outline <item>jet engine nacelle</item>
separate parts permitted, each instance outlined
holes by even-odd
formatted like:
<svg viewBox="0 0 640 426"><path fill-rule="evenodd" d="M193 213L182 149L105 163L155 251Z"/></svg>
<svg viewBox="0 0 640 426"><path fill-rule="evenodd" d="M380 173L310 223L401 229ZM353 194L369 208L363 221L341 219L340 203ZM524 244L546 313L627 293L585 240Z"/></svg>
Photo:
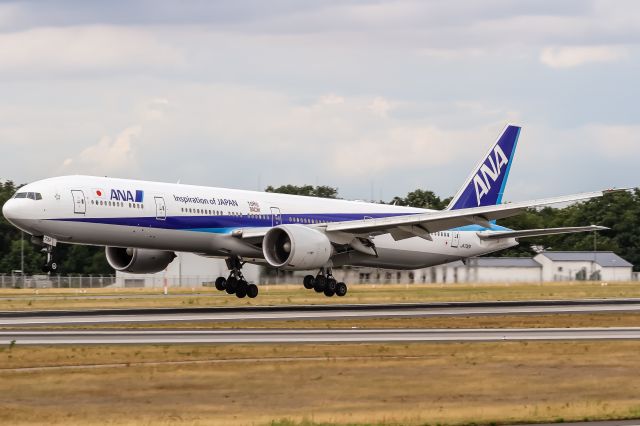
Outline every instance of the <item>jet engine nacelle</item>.
<svg viewBox="0 0 640 426"><path fill-rule="evenodd" d="M111 267L119 271L142 274L145 273L155 273L163 270L173 261L176 256L175 252L148 249L111 247L106 247L106 258Z"/></svg>
<svg viewBox="0 0 640 426"><path fill-rule="evenodd" d="M269 230L266 234L263 240L263 253L266 260L272 267L289 269L302 270L319 268L325 266L333 253L333 248L330 241L324 233L302 225L280 225Z"/></svg>

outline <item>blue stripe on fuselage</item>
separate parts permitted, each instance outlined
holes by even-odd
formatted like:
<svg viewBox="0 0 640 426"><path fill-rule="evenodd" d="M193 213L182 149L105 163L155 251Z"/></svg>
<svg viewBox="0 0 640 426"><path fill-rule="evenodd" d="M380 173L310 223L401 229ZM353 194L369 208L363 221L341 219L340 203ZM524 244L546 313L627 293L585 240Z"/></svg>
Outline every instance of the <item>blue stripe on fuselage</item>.
<svg viewBox="0 0 640 426"><path fill-rule="evenodd" d="M272 215L261 215L265 218L260 218L256 215L246 216L225 215L219 216L197 215L199 216L168 216L164 219L160 220L155 217L132 217L98 218L75 217L69 218L50 219L49 220L89 223L139 227L178 230L192 230L200 232L212 232L221 233L213 229L227 229L229 233L233 229L245 227L272 227ZM414 213L391 214L383 213L362 214L358 213L332 213L328 214L281 214L282 224L295 224L310 225L316 223L322 223L361 220L367 218L378 218L409 215Z"/></svg>
<svg viewBox="0 0 640 426"><path fill-rule="evenodd" d="M272 226L272 219L270 215L263 215L267 218L259 218L255 216L239 216L225 215L223 216L169 216L163 220L159 220L155 217L129 217L107 218L71 218L49 219L56 221L77 222L150 228L224 234L230 234L234 229L250 227L255 228ZM315 223L304 223L310 221L324 223L341 221L360 220L364 218L379 218L410 215L414 213L392 214L385 213L362 215L364 214L341 213L343 214L316 214L282 215L283 224L294 224L311 225ZM468 225L451 229L448 231L475 232L486 230L499 231L509 231L510 229L492 223L489 229L478 225Z"/></svg>

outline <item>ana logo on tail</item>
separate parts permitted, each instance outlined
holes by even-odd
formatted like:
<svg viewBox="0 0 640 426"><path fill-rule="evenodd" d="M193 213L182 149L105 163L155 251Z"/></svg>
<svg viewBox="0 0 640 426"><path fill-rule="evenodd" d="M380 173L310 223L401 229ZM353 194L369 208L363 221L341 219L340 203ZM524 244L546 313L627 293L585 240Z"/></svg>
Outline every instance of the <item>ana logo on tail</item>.
<svg viewBox="0 0 640 426"><path fill-rule="evenodd" d="M478 173L474 176L473 180L477 201L477 205L480 206L482 197L488 194L491 189L491 184L497 180L501 173L503 166L508 165L508 160L504 153L497 143L493 151L493 158L490 154L485 162L481 167Z"/></svg>
<svg viewBox="0 0 640 426"><path fill-rule="evenodd" d="M465 209L500 204L511 166L513 162L514 155L520 130L520 126L507 125L498 139L488 150L469 175L446 209L448 210Z"/></svg>

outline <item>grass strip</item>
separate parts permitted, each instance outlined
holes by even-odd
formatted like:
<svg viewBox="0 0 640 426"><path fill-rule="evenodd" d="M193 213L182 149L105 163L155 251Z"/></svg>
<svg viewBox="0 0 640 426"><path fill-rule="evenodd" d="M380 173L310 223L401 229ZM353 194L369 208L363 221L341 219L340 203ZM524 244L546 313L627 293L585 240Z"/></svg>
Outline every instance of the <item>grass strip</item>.
<svg viewBox="0 0 640 426"><path fill-rule="evenodd" d="M71 366L66 370L0 371L0 422L4 424L46 423L51 424L324 424L479 424L541 421L626 418L640 416L640 381L635 379L640 368L640 342L547 342L360 344L125 346L31 347L5 347L0 352L0 367ZM90 368L74 366L109 364Z"/></svg>

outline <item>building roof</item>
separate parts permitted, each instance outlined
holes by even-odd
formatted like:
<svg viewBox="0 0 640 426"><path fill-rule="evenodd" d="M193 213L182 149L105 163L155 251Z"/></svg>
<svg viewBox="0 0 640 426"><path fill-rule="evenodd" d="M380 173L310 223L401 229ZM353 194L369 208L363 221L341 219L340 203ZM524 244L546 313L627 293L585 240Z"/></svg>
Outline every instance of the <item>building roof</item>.
<svg viewBox="0 0 640 426"><path fill-rule="evenodd" d="M531 268L541 268L541 264L537 262L532 258L528 257L477 257L479 258L470 259L470 265L481 267L508 267Z"/></svg>
<svg viewBox="0 0 640 426"><path fill-rule="evenodd" d="M560 261L569 262L573 261L580 262L593 262L595 259L595 263L603 267L632 267L633 265L611 251L599 251L595 252L591 251L554 251L540 253L539 256L544 256L553 261Z"/></svg>

